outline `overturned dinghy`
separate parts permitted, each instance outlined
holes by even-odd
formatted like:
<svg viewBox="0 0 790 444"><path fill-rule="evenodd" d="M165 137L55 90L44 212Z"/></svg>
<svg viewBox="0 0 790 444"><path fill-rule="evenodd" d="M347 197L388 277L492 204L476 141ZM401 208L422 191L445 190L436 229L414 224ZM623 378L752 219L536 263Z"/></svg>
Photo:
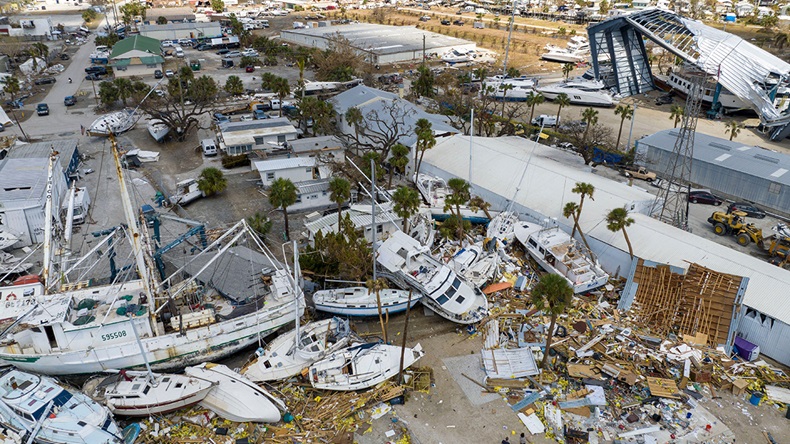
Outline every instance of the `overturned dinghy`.
<svg viewBox="0 0 790 444"><path fill-rule="evenodd" d="M313 387L319 389L342 391L351 391L369 388L378 384L398 374L400 366L401 347L389 345L382 343L366 343L356 345L331 354L327 358L312 365L309 370L309 378ZM405 348L403 368L408 368L424 355L421 345L417 344L414 348Z"/></svg>
<svg viewBox="0 0 790 444"><path fill-rule="evenodd" d="M256 385L247 378L220 364L204 363L197 366L185 368L185 373L189 376L209 381L216 385L199 404L213 411L223 418L235 422L258 422L273 423L281 421L281 413L286 410L285 404L266 390Z"/></svg>
<svg viewBox="0 0 790 444"><path fill-rule="evenodd" d="M325 355L348 346L351 336L350 328L347 319L333 318L307 324L298 329L292 330L279 336L264 349L256 353L258 357L242 369L241 373L254 382L272 381L288 378L298 374ZM296 341L297 331L300 339Z"/></svg>

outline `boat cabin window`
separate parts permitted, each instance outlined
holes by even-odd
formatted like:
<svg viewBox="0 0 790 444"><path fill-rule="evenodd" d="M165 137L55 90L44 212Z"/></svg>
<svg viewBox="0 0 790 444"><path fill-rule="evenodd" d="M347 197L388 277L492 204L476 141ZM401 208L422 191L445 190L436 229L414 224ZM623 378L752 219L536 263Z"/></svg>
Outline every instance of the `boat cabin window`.
<svg viewBox="0 0 790 444"><path fill-rule="evenodd" d="M138 391L140 389L141 385L142 384L134 384L132 387L132 391Z"/></svg>
<svg viewBox="0 0 790 444"><path fill-rule="evenodd" d="M537 247L537 243L534 238L529 238L528 243L533 247Z"/></svg>
<svg viewBox="0 0 790 444"><path fill-rule="evenodd" d="M176 388L182 388L183 386L183 384L181 383L177 383L175 387Z"/></svg>
<svg viewBox="0 0 790 444"><path fill-rule="evenodd" d="M263 363L265 368L267 368L267 369L272 367L272 366L269 360L265 360L267 361L263 361L265 362Z"/></svg>
<svg viewBox="0 0 790 444"><path fill-rule="evenodd" d="M147 384L143 391L143 394L148 394L149 390L150 390L150 386L148 385Z"/></svg>
<svg viewBox="0 0 790 444"><path fill-rule="evenodd" d="M444 305L449 299L450 298L446 295L441 295L437 300L437 301L440 305Z"/></svg>
<svg viewBox="0 0 790 444"><path fill-rule="evenodd" d="M460 304L466 299L462 296L458 296L458 298L456 300L457 303Z"/></svg>

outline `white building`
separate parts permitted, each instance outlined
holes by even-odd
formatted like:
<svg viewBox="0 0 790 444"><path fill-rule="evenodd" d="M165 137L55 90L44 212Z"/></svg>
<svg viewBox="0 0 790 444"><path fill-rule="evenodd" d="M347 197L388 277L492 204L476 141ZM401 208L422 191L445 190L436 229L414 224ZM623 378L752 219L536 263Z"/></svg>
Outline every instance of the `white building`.
<svg viewBox="0 0 790 444"><path fill-rule="evenodd" d="M263 186L268 187L276 180L280 178L288 179L295 183L314 180L320 178L316 171L316 158L306 158L292 157L290 158L284 158L268 160L254 161L251 167L259 172Z"/></svg>
<svg viewBox="0 0 790 444"><path fill-rule="evenodd" d="M219 22L198 23L196 22L184 22L182 23L170 23L161 25L157 24L145 24L139 25L140 35L157 39L161 41L166 40L191 39L214 38L222 37L222 30Z"/></svg>
<svg viewBox="0 0 790 444"><path fill-rule="evenodd" d="M317 159L317 164L321 177L330 177L331 171L327 164L331 162L342 162L345 158L345 148L341 141L335 136L320 136L316 137L299 139L288 142L288 146L295 155L299 157L313 157Z"/></svg>
<svg viewBox="0 0 790 444"><path fill-rule="evenodd" d="M303 234L312 245L318 232L325 234L337 232L338 228L338 217L337 212L323 216L318 213L307 215L305 222L305 227L306 231ZM356 229L363 231L364 236L368 243L371 243L373 239L372 232L372 222L371 209L369 205L353 205L348 209L343 211L341 217L344 218L348 216ZM401 220L391 211L383 211L377 213L376 222L376 239L380 240L387 237L392 233L401 229Z"/></svg>
<svg viewBox="0 0 790 444"><path fill-rule="evenodd" d="M577 182L588 182L595 186L595 201L586 201L580 222L591 248L607 272L627 278L632 276L639 258L686 269L689 263L695 263L716 271L749 278L743 292L743 304L747 309L733 314L732 329L747 340L760 346L762 353L786 365L790 363L790 344L786 338L790 336L790 304L777 303L777 294L790 287L790 271L778 268L760 259L671 226L647 216L654 197L644 190L597 175L575 155L540 145L519 137L475 138L472 153L472 191L490 202L495 209L504 208L510 199L514 199L514 210L522 214L523 218L539 223L545 219L555 219L560 226L570 232L573 223L563 216L563 206L569 201L578 200L571 190ZM469 178L469 137L454 136L439 140L436 146L425 154L423 171L447 179L454 177ZM622 233L609 231L603 221L610 210L619 207L627 208L635 223L627 228L636 258L631 259ZM516 189L524 171L524 180L517 194ZM458 155L458 147L463 147L464 155ZM626 300L634 295L624 294L622 298Z"/></svg>
<svg viewBox="0 0 790 444"><path fill-rule="evenodd" d="M282 149L285 142L297 139L297 130L286 117L279 118L232 122L224 122L219 125L220 130L218 137L220 148L229 155L239 155L255 150L271 151L275 149Z"/></svg>
<svg viewBox="0 0 790 444"><path fill-rule="evenodd" d="M292 206L288 207L288 212L318 211L336 207L336 204L330 200L329 179L317 179L298 182L295 183L297 190L297 200Z"/></svg>
<svg viewBox="0 0 790 444"><path fill-rule="evenodd" d="M54 39L53 34L54 29L52 21L49 17L37 18L26 17L18 19L19 27L13 27L9 24L0 25L0 36L4 35L14 37L26 37L35 40L49 40Z"/></svg>

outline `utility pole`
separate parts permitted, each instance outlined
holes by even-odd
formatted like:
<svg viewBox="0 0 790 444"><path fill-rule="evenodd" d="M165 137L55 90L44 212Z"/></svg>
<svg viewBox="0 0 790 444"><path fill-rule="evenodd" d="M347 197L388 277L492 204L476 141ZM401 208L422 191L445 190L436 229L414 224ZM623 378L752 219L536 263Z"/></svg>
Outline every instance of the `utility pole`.
<svg viewBox="0 0 790 444"><path fill-rule="evenodd" d="M507 67L509 51L514 24L515 16L515 0L514 0L511 6L512 11L511 15L509 32L508 34L508 38L504 60L503 67L503 77L507 76Z"/></svg>
<svg viewBox="0 0 790 444"><path fill-rule="evenodd" d="M425 66L426 58L426 37L424 33L423 35L423 51L422 64L423 68Z"/></svg>

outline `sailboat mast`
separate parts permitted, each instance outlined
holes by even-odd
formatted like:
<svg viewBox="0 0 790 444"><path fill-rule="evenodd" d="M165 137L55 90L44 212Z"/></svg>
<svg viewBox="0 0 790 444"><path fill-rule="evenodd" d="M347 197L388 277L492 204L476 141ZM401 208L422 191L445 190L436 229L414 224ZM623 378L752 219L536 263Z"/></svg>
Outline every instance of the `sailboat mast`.
<svg viewBox="0 0 790 444"><path fill-rule="evenodd" d="M295 323L295 346L298 350L300 342L300 322L299 307L300 303L298 277L298 253L296 240L292 241L294 266L293 269L293 289L296 302Z"/></svg>
<svg viewBox="0 0 790 444"><path fill-rule="evenodd" d="M372 246L372 255L373 259L372 270L372 278L375 283L377 278L376 271L376 252L377 246L376 223L375 216L376 218L376 188L375 162L372 158L370 162L371 168L371 196L372 202L371 206L372 210L371 212L372 218L371 224L372 224L371 232Z"/></svg>
<svg viewBox="0 0 790 444"><path fill-rule="evenodd" d="M474 108L471 109L470 128L470 135L469 158L469 168L468 179L470 186L472 183L472 156L473 144L474 122Z"/></svg>
<svg viewBox="0 0 790 444"><path fill-rule="evenodd" d="M510 21L510 25L506 47L506 50L504 58L503 69L503 77L507 77L507 67L509 51L514 24L515 18L515 0L514 0L511 7L512 8L512 12Z"/></svg>
<svg viewBox="0 0 790 444"><path fill-rule="evenodd" d="M148 375L149 380L152 384L154 381L153 372L152 372L148 358L144 348L137 332L134 322L134 318L130 318L130 324L137 343L145 363Z"/></svg>
<svg viewBox="0 0 790 444"><path fill-rule="evenodd" d="M53 178L54 162L57 157L57 153L53 150L50 154L48 165L48 176L46 188L45 218L44 237L44 241L42 277L46 288L49 283L51 271L52 263L51 257L52 253L51 245L52 241L53 195Z"/></svg>

